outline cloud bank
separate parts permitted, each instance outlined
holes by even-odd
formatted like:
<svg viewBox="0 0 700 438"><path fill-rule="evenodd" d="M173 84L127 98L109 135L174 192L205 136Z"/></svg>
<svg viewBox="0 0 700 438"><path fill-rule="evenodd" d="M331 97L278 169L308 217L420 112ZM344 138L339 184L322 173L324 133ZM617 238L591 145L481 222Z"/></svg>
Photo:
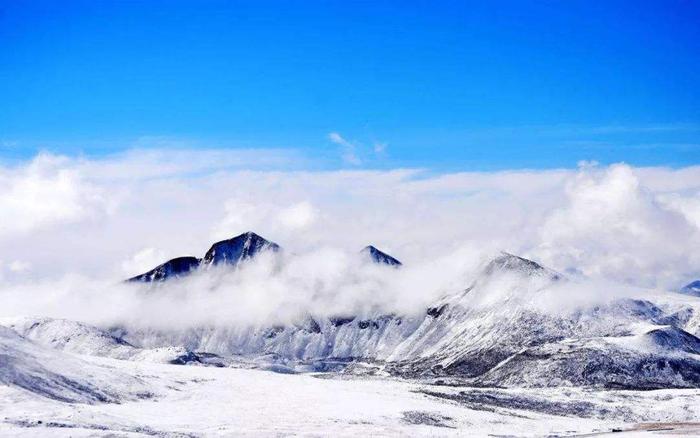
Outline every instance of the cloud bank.
<svg viewBox="0 0 700 438"><path fill-rule="evenodd" d="M623 283L630 286L675 289L700 275L700 168L635 168L622 164L606 166L584 163L577 169L470 172L435 174L421 169L310 171L260 170L275 161L273 152L201 151L132 150L120 155L97 159L42 154L29 161L0 168L0 290L8 313L22 311L22 297L38 297L26 311L60 313L73 299L104 304L109 295L120 296L113 288L121 279L140 273L167 259L183 255L202 256L213 242L251 230L284 246L286 254L296 256L273 278L262 282L265 266L249 275L229 280L251 300L266 300L280 305L259 309L288 308L292 313L310 299L333 311L334 306L372 305L379 291L383 294L382 302L403 302L418 306L451 288L463 286L484 255L504 250L533 259L560 272L595 280ZM386 281L383 270L357 265L353 255L370 243L403 261L408 269ZM212 287L187 283L202 293ZM297 304L283 302L292 290ZM340 297L351 297L352 304L344 303ZM191 282L207 281L194 276Z"/></svg>

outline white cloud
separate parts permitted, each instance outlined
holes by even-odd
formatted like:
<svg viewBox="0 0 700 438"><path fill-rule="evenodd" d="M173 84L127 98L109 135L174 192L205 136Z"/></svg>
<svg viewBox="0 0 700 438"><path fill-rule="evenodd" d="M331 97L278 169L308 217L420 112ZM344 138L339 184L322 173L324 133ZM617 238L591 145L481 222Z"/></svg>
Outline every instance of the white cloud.
<svg viewBox="0 0 700 438"><path fill-rule="evenodd" d="M27 164L16 168L0 168L0 239L9 235L19 235L60 224L73 223L99 216L107 211L109 206L100 188L85 181L80 171L72 167L65 158L42 154Z"/></svg>
<svg viewBox="0 0 700 438"><path fill-rule="evenodd" d="M8 268L11 272L20 273L25 272L29 270L31 266L31 264L25 261L18 260L14 260L8 264Z"/></svg>
<svg viewBox="0 0 700 438"><path fill-rule="evenodd" d="M256 204L234 199L228 199L224 205L224 218L215 226L212 234L213 240L221 240L229 238L232 236L257 229L261 229L267 221L269 214L269 206L261 203L257 205Z"/></svg>
<svg viewBox="0 0 700 438"><path fill-rule="evenodd" d="M242 198L227 199L224 205L224 218L213 227L212 240L222 240L249 231L256 231L262 234L284 237L302 230L313 224L317 217L318 211L309 201L303 201L287 204L283 198L278 202L272 202L271 198L258 200Z"/></svg>
<svg viewBox="0 0 700 438"><path fill-rule="evenodd" d="M347 144L347 143L338 132L330 132L328 136L331 141L337 144L341 144L342 145Z"/></svg>
<svg viewBox="0 0 700 438"><path fill-rule="evenodd" d="M166 254L164 251L148 247L150 248L143 248L124 261L122 263L122 269L126 277L134 276L145 272L164 262L164 261L168 259Z"/></svg>
<svg viewBox="0 0 700 438"><path fill-rule="evenodd" d="M388 146L388 143L384 142L374 142L373 146L375 154L380 156L385 154Z"/></svg>
<svg viewBox="0 0 700 438"><path fill-rule="evenodd" d="M198 155L195 150L168 159L150 151L134 152L94 161L42 155L27 163L0 169L1 240L0 260L15 262L0 264L0 300L3 314L30 313L103 321L121 317L149 319L176 315L191 322L253 318L291 318L311 304L326 312L382 306L388 309L417 309L443 293L464 287L485 257L500 249L530 257L560 271L573 268L603 284L610 280L636 286L678 287L700 276L700 169L635 168L621 164L605 167L589 163L571 170L476 172L433 174L414 169L379 171L351 170L331 171L247 170L219 166L232 152ZM171 290L172 295L154 295L144 301L133 288L125 288L118 280L145 271L177 255L203 256L212 242L251 230L279 243L286 249L282 265L264 260L233 276L221 271L211 278L195 276ZM386 249L405 263L405 269L390 274L355 257L367 243ZM161 169L157 164L160 159L169 164Z"/></svg>
<svg viewBox="0 0 700 438"><path fill-rule="evenodd" d="M342 137L338 132L332 132L327 135L330 141L341 146L341 156L344 162L348 164L354 165L358 165L362 164L362 161L357 154L357 146L353 143L349 141Z"/></svg>
<svg viewBox="0 0 700 438"><path fill-rule="evenodd" d="M296 230L308 227L315 221L317 213L311 203L305 201L289 206L281 211L278 217L279 223L288 228Z"/></svg>
<svg viewBox="0 0 700 438"><path fill-rule="evenodd" d="M692 270L700 264L700 260L691 249L694 244L700 243L700 237L697 225L687 221L685 216L661 203L659 197L644 187L631 167L624 165L615 165L605 169L584 168L568 182L566 190L568 199L564 206L555 210L549 215L540 228L541 243L535 250L544 260L557 266L576 269L588 274L628 282L653 286L658 282L662 284L673 284L684 270Z"/></svg>
<svg viewBox="0 0 700 438"><path fill-rule="evenodd" d="M433 174L414 169L379 171L353 170L327 171L252 170L224 165L234 163L236 151L204 152L181 150L172 157L164 156L165 151L135 151L96 160L57 157L44 154L27 163L0 169L0 260L24 260L33 268L23 274L38 278L74 273L115 280L149 269L168 258L183 255L202 256L213 242L252 230L299 254L326 247L353 253L370 243L388 249L408 265L427 265L437 257L468 247L484 252L503 249L535 258L558 270L574 268L586 274L634 284L673 288L700 276L700 263L696 249L700 243L700 166L678 169L588 165L569 170L477 172Z"/></svg>
<svg viewBox="0 0 700 438"><path fill-rule="evenodd" d="M685 196L677 193L673 193L659 196L659 201L669 209L674 210L684 216L687 221L693 224L696 228L700 228L700 192L695 192Z"/></svg>

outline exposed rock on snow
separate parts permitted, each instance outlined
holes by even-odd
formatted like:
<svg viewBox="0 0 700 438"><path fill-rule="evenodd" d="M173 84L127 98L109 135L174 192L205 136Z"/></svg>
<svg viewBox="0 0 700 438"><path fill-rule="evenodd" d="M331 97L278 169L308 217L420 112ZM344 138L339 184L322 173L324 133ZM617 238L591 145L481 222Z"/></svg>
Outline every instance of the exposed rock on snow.
<svg viewBox="0 0 700 438"><path fill-rule="evenodd" d="M186 275L198 267L199 267L201 260L195 257L187 256L183 257L179 257L168 261L147 272L128 279L127 281L136 281L147 282L164 281L171 278L175 278Z"/></svg>
<svg viewBox="0 0 700 438"><path fill-rule="evenodd" d="M259 253L265 251L279 251L280 247L275 243L267 240L252 232L246 232L233 238L215 243L207 252L203 259L190 256L180 257L170 260L145 273L138 275L127 280L128 281L151 282L161 282L173 278L185 276L203 266L223 264L237 266L240 262L254 258Z"/></svg>
<svg viewBox="0 0 700 438"><path fill-rule="evenodd" d="M214 265L221 264L236 265L245 260L252 259L257 254L263 251L280 251L280 246L273 242L267 240L258 235L253 232L247 232L233 238L215 243L207 252L203 260L203 265Z"/></svg>
<svg viewBox="0 0 700 438"><path fill-rule="evenodd" d="M392 266L401 266L402 264L399 260L379 250L375 246L369 245L362 250L361 253L369 257L374 263L384 264Z"/></svg>

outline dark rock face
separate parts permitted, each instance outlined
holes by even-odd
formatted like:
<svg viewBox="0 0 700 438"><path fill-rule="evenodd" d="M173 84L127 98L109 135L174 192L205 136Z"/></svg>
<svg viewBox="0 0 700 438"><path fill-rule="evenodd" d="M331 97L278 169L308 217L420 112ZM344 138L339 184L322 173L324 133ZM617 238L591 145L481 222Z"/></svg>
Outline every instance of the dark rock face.
<svg viewBox="0 0 700 438"><path fill-rule="evenodd" d="M203 352L188 352L169 361L170 364L179 365L199 364L207 366L224 367L225 363L221 357L215 354Z"/></svg>
<svg viewBox="0 0 700 438"><path fill-rule="evenodd" d="M670 326L652 330L646 333L645 336L649 341L658 346L666 349L682 351L693 354L700 354L700 339L689 333L676 327Z"/></svg>
<svg viewBox="0 0 700 438"><path fill-rule="evenodd" d="M342 316L335 316L337 317L333 317L329 318L332 324L336 327L342 326L343 325L348 324L355 320L355 317L353 316L346 317Z"/></svg>
<svg viewBox="0 0 700 438"><path fill-rule="evenodd" d="M235 265L244 260L250 259L260 252L268 250L275 251L279 251L280 247L276 243L271 242L252 232L248 232L233 238L215 243L207 252L203 260L203 264L210 265L224 264Z"/></svg>
<svg viewBox="0 0 700 438"><path fill-rule="evenodd" d="M310 317L308 317L299 327L303 330L309 333L313 333L317 334L322 332L321 328L319 324L314 318Z"/></svg>
<svg viewBox="0 0 700 438"><path fill-rule="evenodd" d="M428 308L426 312L426 314L434 318L438 318L445 310L448 306L448 304L441 304L443 305Z"/></svg>
<svg viewBox="0 0 700 438"><path fill-rule="evenodd" d="M188 275L202 265L216 265L221 263L235 266L242 261L251 259L260 252L268 250L277 251L281 248L276 243L271 242L252 232L247 232L231 239L215 243L208 251L203 259L188 256L175 258L166 262L147 272L128 279L127 282L158 282L167 280L171 278Z"/></svg>
<svg viewBox="0 0 700 438"><path fill-rule="evenodd" d="M684 294L696 296L700 296L700 280L697 280L692 282L680 289L680 292Z"/></svg>
<svg viewBox="0 0 700 438"><path fill-rule="evenodd" d="M199 266L201 260L195 257L185 256L187 257L179 257L168 261L147 272L131 278L126 281L150 282L163 281L174 277L183 276L188 274Z"/></svg>
<svg viewBox="0 0 700 438"><path fill-rule="evenodd" d="M365 247L361 252L365 254L369 255L373 262L381 264L385 264L391 266L401 266L402 264L399 260L379 250L370 244L369 246Z"/></svg>

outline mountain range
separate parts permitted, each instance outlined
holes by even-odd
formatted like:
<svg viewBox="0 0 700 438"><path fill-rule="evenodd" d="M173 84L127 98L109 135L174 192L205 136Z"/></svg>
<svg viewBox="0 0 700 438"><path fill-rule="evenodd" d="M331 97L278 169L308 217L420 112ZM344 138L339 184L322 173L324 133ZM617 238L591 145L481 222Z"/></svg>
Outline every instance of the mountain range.
<svg viewBox="0 0 700 438"><path fill-rule="evenodd" d="M216 265L226 265L234 267L245 261L253 259L258 254L266 251L277 252L282 250L278 244L268 240L251 231L249 231L229 239L214 243L206 253L202 259L192 256L178 257L167 261L146 272L128 279L127 281L150 282L157 282L188 275L197 270ZM360 252L367 256L374 262L394 266L402 266L401 262L395 258L379 250L370 244Z"/></svg>
<svg viewBox="0 0 700 438"><path fill-rule="evenodd" d="M484 265L464 287L447 293L422 311L404 314L377 311L360 314L349 313L330 315L310 311L292 323L282 325L214 326L161 330L119 326L97 328L67 320L31 318L3 322L22 336L59 350L131 360L224 366L235 363L287 372L320 371L390 375L441 382L460 382L475 386L520 387L572 386L637 389L674 388L700 388L700 301L696 297L670 292L621 297L574 306L556 307L553 302L565 300L577 282L534 261L504 252ZM129 281L162 282L219 264L234 267L264 251L280 252L280 246L251 232L214 244L202 259L191 257L173 259ZM393 267L402 266L398 260L370 246L360 252L374 262Z"/></svg>

